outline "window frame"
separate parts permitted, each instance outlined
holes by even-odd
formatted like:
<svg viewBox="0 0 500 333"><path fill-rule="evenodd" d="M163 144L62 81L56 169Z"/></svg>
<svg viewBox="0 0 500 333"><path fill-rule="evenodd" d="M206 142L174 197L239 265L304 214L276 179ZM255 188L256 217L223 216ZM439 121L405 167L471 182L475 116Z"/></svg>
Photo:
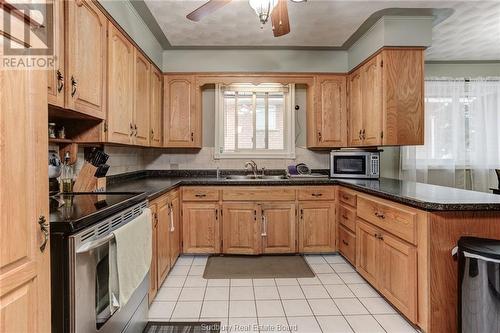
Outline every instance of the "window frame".
<svg viewBox="0 0 500 333"><path fill-rule="evenodd" d="M265 92L269 89L267 92L271 92L277 88L287 88L289 92L285 93L284 102L283 128L284 130L284 150L278 150L262 149L235 151L224 151L224 90L228 89L228 85L216 84L215 89L215 138L214 159L240 159L244 158L265 159L295 159L295 113L293 109L293 105L295 100L295 84L266 83L257 85L249 83L230 84L229 87L239 88L243 91Z"/></svg>

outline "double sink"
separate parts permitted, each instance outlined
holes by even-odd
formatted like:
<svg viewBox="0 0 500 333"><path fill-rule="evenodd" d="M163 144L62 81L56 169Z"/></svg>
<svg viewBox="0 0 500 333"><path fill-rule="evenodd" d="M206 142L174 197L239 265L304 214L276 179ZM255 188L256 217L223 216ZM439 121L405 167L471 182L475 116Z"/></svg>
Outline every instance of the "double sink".
<svg viewBox="0 0 500 333"><path fill-rule="evenodd" d="M255 180L284 180L288 178L284 175L230 175L225 177L226 180L236 180L234 181L250 180L254 181Z"/></svg>

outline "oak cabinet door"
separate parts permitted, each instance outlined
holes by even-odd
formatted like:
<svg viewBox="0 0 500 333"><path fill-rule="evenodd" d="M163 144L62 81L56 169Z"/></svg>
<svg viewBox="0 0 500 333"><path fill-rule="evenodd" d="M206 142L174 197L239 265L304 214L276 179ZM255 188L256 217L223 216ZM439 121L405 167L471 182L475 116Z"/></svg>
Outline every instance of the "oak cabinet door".
<svg viewBox="0 0 500 333"><path fill-rule="evenodd" d="M220 253L220 227L219 222L220 216L219 211L219 207L217 203L190 203L183 203L182 210L183 253L201 253L203 254Z"/></svg>
<svg viewBox="0 0 500 333"><path fill-rule="evenodd" d="M296 252L296 218L295 213L296 211L294 203L274 203L272 204L263 204L261 207L261 229L260 231L262 239L262 253L292 253Z"/></svg>
<svg viewBox="0 0 500 333"><path fill-rule="evenodd" d="M368 146L379 145L382 141L382 123L383 119L382 98L382 86L381 55L378 55L362 66L361 71L362 108L363 126L363 131L362 135L363 139L363 145Z"/></svg>
<svg viewBox="0 0 500 333"><path fill-rule="evenodd" d="M126 37L111 23L109 23L108 51L108 74L109 78L108 83L108 114L107 118L108 124L107 138L108 142L128 144L134 141L135 130L133 122L134 97L134 47Z"/></svg>
<svg viewBox="0 0 500 333"><path fill-rule="evenodd" d="M151 112L150 117L150 145L156 147L162 147L162 120L163 122L162 113L162 87L163 77L161 73L153 66L151 66L150 98L150 108Z"/></svg>
<svg viewBox="0 0 500 333"><path fill-rule="evenodd" d="M231 203L223 203L223 253L230 254L256 254L260 253L260 232L259 228L260 224L260 214L255 203L241 202L235 202Z"/></svg>
<svg viewBox="0 0 500 333"><path fill-rule="evenodd" d="M380 233L379 229L358 220L356 226L356 268L359 273L374 286L378 288L379 279L380 255L380 246L378 237Z"/></svg>
<svg viewBox="0 0 500 333"><path fill-rule="evenodd" d="M337 75L335 76L329 75L327 76L318 76L318 89L316 93L317 102L315 107L316 119L316 126L317 146L322 147L342 147L346 145L347 141L347 120L346 97L346 77L343 75Z"/></svg>
<svg viewBox="0 0 500 333"><path fill-rule="evenodd" d="M164 147L201 147L201 114L198 114L196 106L196 91L195 87L194 76L190 75L169 75L165 77L164 112Z"/></svg>
<svg viewBox="0 0 500 333"><path fill-rule="evenodd" d="M177 191L170 196L170 211L169 215L170 219L170 258L171 266L174 265L180 253L180 205L179 192Z"/></svg>
<svg viewBox="0 0 500 333"><path fill-rule="evenodd" d="M299 252L330 252L335 251L335 204L332 202L301 202L299 205Z"/></svg>
<svg viewBox="0 0 500 333"><path fill-rule="evenodd" d="M152 260L150 270L150 285L149 292L148 296L149 304L151 304L157 293L158 288L157 281L157 225L158 221L157 208L156 204L151 204L149 208L151 209L152 217Z"/></svg>
<svg viewBox="0 0 500 333"><path fill-rule="evenodd" d="M349 135L349 146L362 146L363 113L362 106L361 75L361 71L358 69L350 75L348 79L349 83Z"/></svg>
<svg viewBox="0 0 500 333"><path fill-rule="evenodd" d="M170 267L170 228L169 207L167 197L158 201L157 206L157 220L158 218L157 227L157 282L158 288L161 286L169 271Z"/></svg>
<svg viewBox="0 0 500 333"><path fill-rule="evenodd" d="M150 63L138 50L134 48L135 58L134 89L134 134L134 140L135 144L143 146L149 146L150 138Z"/></svg>
<svg viewBox="0 0 500 333"><path fill-rule="evenodd" d="M47 159L48 142L47 135L47 73L42 70L37 71L31 70L0 70L0 231L0 332L51 332L50 240L44 237L40 223L46 224L47 232L49 227L49 206L47 174L48 170ZM0 44L8 43L5 36L0 36ZM47 240L45 248L40 250L45 238ZM0 48L0 56L3 56L3 44ZM20 194L13 196L13 190Z"/></svg>
<svg viewBox="0 0 500 333"><path fill-rule="evenodd" d="M65 107L64 91L65 79L64 41L64 1L51 1L52 7L53 33L54 41L53 39L54 55L54 67L47 71L48 75L47 85L48 87L48 104L54 105L63 108Z"/></svg>
<svg viewBox="0 0 500 333"><path fill-rule="evenodd" d="M403 241L391 236L385 234L382 235L380 260L381 272L379 287L382 294L406 316L412 321L416 323L417 295L417 256L415 247Z"/></svg>
<svg viewBox="0 0 500 333"><path fill-rule="evenodd" d="M66 53L65 51L66 62L65 97L66 108L81 112L100 119L105 119L106 113L106 86L107 20L105 16L91 0L80 0L78 1L64 1L66 25L65 38Z"/></svg>

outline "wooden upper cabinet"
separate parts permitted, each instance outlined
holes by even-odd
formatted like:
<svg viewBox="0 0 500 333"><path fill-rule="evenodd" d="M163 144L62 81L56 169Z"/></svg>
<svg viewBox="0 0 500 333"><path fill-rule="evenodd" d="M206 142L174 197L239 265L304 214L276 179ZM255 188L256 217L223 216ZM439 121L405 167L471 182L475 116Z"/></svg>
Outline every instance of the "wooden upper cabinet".
<svg viewBox="0 0 500 333"><path fill-rule="evenodd" d="M0 332L35 332L50 333L51 329L50 241L47 234L46 246L42 252L39 247L45 242L40 223L44 223L49 233L49 212L47 172L47 152L48 148L47 129L47 73L43 71L24 70L0 70L0 212ZM7 42L5 36L0 36L0 44ZM14 190L21 195L12 195ZM1 56L4 48L0 48Z"/></svg>
<svg viewBox="0 0 500 333"><path fill-rule="evenodd" d="M126 37L110 22L109 24L108 47L108 109L107 122L108 126L107 133L107 141L115 143L129 144L134 142L135 129L133 121L134 99L134 47Z"/></svg>
<svg viewBox="0 0 500 333"><path fill-rule="evenodd" d="M346 75L318 75L316 78L314 112L309 112L308 140L309 138L308 148L320 147L344 147L347 143L347 119L346 96Z"/></svg>
<svg viewBox="0 0 500 333"><path fill-rule="evenodd" d="M195 83L195 77L192 75L166 75L164 81L164 147L186 147L201 148L201 108L197 107L196 99L197 97Z"/></svg>
<svg viewBox="0 0 500 333"><path fill-rule="evenodd" d="M91 0L80 0L78 1L64 1L65 13L65 49L66 68L65 83L65 102L66 108L75 110L97 118L104 119L106 115L106 67L107 41L106 37L107 25L107 18Z"/></svg>
<svg viewBox="0 0 500 333"><path fill-rule="evenodd" d="M383 90L382 107L384 111L383 124L384 132L382 141L383 145L420 145L424 144L424 50L420 49L387 49L382 52L383 60L382 76L383 80Z"/></svg>
<svg viewBox="0 0 500 333"><path fill-rule="evenodd" d="M160 71L159 71L153 66L151 66L150 83L150 146L158 147L162 147L162 127L163 129L162 120L163 122L162 113L162 87L163 77Z"/></svg>
<svg viewBox="0 0 500 333"><path fill-rule="evenodd" d="M423 131L424 121L423 88L424 78L423 49L415 48L399 48L395 49L385 48L359 67L349 75L349 139L348 146L415 145L424 144Z"/></svg>
<svg viewBox="0 0 500 333"><path fill-rule="evenodd" d="M255 203L241 202L223 203L223 253L228 254L256 254L260 253L260 236L261 236L259 228L260 224L260 211Z"/></svg>
<svg viewBox="0 0 500 333"><path fill-rule="evenodd" d="M299 203L299 252L328 252L335 251L335 239L336 241L335 232L335 204L332 202L303 202Z"/></svg>
<svg viewBox="0 0 500 333"><path fill-rule="evenodd" d="M47 82L48 90L48 103L63 108L65 107L65 93L64 86L66 82L65 71L64 46L64 2L55 0L51 2L52 6L53 32L54 39L53 43L54 51L54 67L48 71L48 78Z"/></svg>
<svg viewBox="0 0 500 333"><path fill-rule="evenodd" d="M133 139L135 144L143 146L149 146L150 138L150 79L150 68L151 66L148 60L136 49L134 49L135 57L134 94L134 118L133 116L134 134Z"/></svg>
<svg viewBox="0 0 500 333"><path fill-rule="evenodd" d="M361 80L361 71L357 70L349 75L349 90L348 94L349 98L349 133L348 137L350 146L357 146L362 145L362 134L363 122L362 103Z"/></svg>
<svg viewBox="0 0 500 333"><path fill-rule="evenodd" d="M261 225L260 234L262 238L262 253L292 253L296 252L296 232L295 203L273 203L269 204L261 204Z"/></svg>
<svg viewBox="0 0 500 333"><path fill-rule="evenodd" d="M381 63L382 56L378 55L364 65L361 70L362 110L362 116L363 122L362 135L363 145L373 146L374 145L380 145L382 141L382 133L381 129L382 125L382 116L383 118L381 101L382 95L382 84L381 77L382 71Z"/></svg>
<svg viewBox="0 0 500 333"><path fill-rule="evenodd" d="M219 206L217 203L185 202L182 208L182 231L183 235L182 239L183 245L183 253L204 253L208 254L220 252L220 226L219 222L220 218Z"/></svg>

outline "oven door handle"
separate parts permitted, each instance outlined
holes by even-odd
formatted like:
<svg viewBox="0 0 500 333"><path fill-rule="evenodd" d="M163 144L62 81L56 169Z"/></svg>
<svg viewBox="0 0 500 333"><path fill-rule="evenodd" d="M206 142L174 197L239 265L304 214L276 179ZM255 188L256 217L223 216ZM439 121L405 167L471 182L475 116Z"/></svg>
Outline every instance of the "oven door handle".
<svg viewBox="0 0 500 333"><path fill-rule="evenodd" d="M114 234L110 233L104 237L90 242L86 243L77 249L76 252L78 254L85 253L95 249L101 246L110 241L110 240L114 238Z"/></svg>

